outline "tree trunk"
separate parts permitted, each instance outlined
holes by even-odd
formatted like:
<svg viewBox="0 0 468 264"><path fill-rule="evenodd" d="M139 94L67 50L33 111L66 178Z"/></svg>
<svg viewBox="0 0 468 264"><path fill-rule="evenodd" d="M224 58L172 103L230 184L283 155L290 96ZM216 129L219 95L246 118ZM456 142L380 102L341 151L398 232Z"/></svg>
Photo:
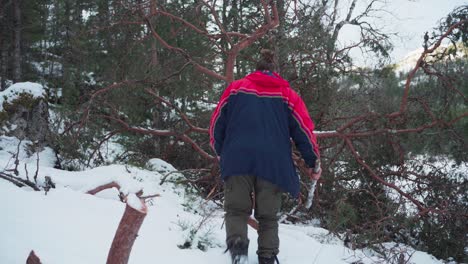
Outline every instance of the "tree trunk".
<svg viewBox="0 0 468 264"><path fill-rule="evenodd" d="M133 208L127 204L126 205L125 211L117 230L110 250L108 255L107 264L127 264L128 262L132 247L137 236L140 228L146 215L146 207L142 200L142 209L138 210Z"/></svg>
<svg viewBox="0 0 468 264"><path fill-rule="evenodd" d="M44 31L44 37L40 42L40 48L42 56L43 61L48 61L49 59L49 54L47 51L47 46L46 42L50 41L48 38L49 33L47 32L49 31L48 27L48 23L47 23L49 15L49 10L48 5L47 3L43 3L41 7L42 11L43 9L44 11L43 15L41 15L41 27ZM42 76L46 76L46 70L50 70L50 66L47 68L44 64L41 68L41 72ZM52 72L49 71L49 76ZM50 63L53 64L55 63Z"/></svg>
<svg viewBox="0 0 468 264"><path fill-rule="evenodd" d="M159 66L159 62L157 50L158 50L157 44L157 40L153 38L151 40L151 54L150 67L152 68L156 68ZM151 0L150 3L150 10L149 12L153 14L156 14L157 8L156 4L156 0ZM152 23L156 24L157 22L155 17L152 18ZM151 35L151 33L147 33L150 35Z"/></svg>
<svg viewBox="0 0 468 264"><path fill-rule="evenodd" d="M21 72L22 74L21 66L21 33L22 29L21 16L21 0L15 0L14 3L14 24L13 28L14 34L14 40L13 63L13 82L17 82L21 80Z"/></svg>
<svg viewBox="0 0 468 264"><path fill-rule="evenodd" d="M105 27L110 25L110 18L109 1L100 1L97 3L98 7L98 12L99 26L101 27ZM106 52L110 52L112 45L111 33L107 30L102 30L104 31L99 31L98 35L101 39L102 44L103 48Z"/></svg>
<svg viewBox="0 0 468 264"><path fill-rule="evenodd" d="M0 91L6 90L5 89L6 83L5 81L7 77L6 75L7 71L7 47L5 39L6 35L4 24L3 14L0 13Z"/></svg>
<svg viewBox="0 0 468 264"><path fill-rule="evenodd" d="M7 78L8 60L8 45L4 42L0 44L1 50L1 70L0 74L1 80L0 87L0 91L2 91L6 89L6 80L8 77Z"/></svg>
<svg viewBox="0 0 468 264"><path fill-rule="evenodd" d="M288 48L285 43L286 37L285 29L286 23L286 11L285 4L284 0L278 0L277 5L280 24L277 28L277 33L273 36L275 36L273 45L275 53L277 57L276 60L278 68L277 70L280 75L284 75L286 73ZM292 76L282 76L288 79Z"/></svg>
<svg viewBox="0 0 468 264"><path fill-rule="evenodd" d="M7 74L8 64L8 50L9 44L8 46L9 41L7 40L9 35L7 21L8 7L11 3L11 1L0 0L0 91L6 90L6 79L8 78Z"/></svg>

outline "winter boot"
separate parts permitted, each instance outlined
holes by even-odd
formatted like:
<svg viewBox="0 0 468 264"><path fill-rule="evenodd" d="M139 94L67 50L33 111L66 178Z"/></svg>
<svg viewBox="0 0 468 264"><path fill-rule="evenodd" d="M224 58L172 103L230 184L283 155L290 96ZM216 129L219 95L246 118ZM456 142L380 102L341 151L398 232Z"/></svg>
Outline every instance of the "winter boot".
<svg viewBox="0 0 468 264"><path fill-rule="evenodd" d="M248 255L248 250L249 240L244 240L240 237L238 236L229 240L228 243L227 247L226 252L229 251L231 256L232 262L232 264L242 264L247 263Z"/></svg>
<svg viewBox="0 0 468 264"><path fill-rule="evenodd" d="M275 264L275 260L277 264L279 264L279 260L278 260L277 256L265 257L258 256L258 258L259 264Z"/></svg>

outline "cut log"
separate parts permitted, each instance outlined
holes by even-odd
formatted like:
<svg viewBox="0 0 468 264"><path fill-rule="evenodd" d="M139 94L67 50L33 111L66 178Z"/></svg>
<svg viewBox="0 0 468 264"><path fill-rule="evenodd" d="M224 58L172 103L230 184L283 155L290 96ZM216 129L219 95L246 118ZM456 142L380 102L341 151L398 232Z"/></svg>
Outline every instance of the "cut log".
<svg viewBox="0 0 468 264"><path fill-rule="evenodd" d="M139 230L147 213L147 208L145 204L143 199L137 198L136 195L133 199L129 199L126 204L125 211L120 222L110 249L107 261L107 264L127 264L129 259L130 253L135 240L138 235ZM142 206L135 206L134 199L138 199Z"/></svg>
<svg viewBox="0 0 468 264"><path fill-rule="evenodd" d="M39 258L35 253L33 250L32 250L29 255L26 261L26 264L41 264L41 262Z"/></svg>

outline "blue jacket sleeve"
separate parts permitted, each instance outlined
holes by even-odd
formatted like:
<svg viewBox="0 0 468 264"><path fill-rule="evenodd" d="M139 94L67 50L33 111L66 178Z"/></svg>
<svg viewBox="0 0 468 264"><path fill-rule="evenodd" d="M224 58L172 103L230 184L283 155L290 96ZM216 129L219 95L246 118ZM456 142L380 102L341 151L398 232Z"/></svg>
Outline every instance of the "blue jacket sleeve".
<svg viewBox="0 0 468 264"><path fill-rule="evenodd" d="M233 88L231 84L223 93L219 102L217 106L214 111L210 121L210 130L209 128L210 136L210 144L213 149L218 156L220 156L222 151L223 142L225 137L225 133L227 122L227 115L228 101L231 89Z"/></svg>
<svg viewBox="0 0 468 264"><path fill-rule="evenodd" d="M292 99L294 103L290 109L290 113L289 124L290 135L294 142L297 148L300 152L302 157L310 168L314 168L316 164L317 159L319 159L319 150L315 135L313 132L314 128L314 124L308 113L307 109L303 101L297 94L293 93Z"/></svg>

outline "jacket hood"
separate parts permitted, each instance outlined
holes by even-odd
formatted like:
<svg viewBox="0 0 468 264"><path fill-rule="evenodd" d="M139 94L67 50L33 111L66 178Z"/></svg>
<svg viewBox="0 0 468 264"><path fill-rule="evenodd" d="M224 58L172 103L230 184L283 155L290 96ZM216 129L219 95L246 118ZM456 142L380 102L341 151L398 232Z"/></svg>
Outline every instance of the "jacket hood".
<svg viewBox="0 0 468 264"><path fill-rule="evenodd" d="M289 86L289 83L285 80L278 74L274 72L271 72L265 73L261 71L256 71L246 76L246 80L247 79L260 86L265 87L270 87L275 88Z"/></svg>

